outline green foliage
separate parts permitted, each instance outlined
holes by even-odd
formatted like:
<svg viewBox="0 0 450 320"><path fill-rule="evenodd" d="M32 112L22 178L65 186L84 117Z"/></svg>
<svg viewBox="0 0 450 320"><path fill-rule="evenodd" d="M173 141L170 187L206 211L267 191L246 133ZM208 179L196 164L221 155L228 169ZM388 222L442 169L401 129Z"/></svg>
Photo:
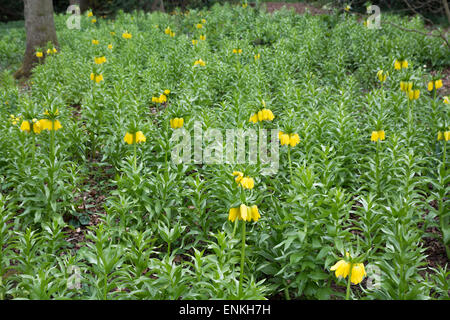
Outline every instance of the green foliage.
<svg viewBox="0 0 450 320"><path fill-rule="evenodd" d="M367 275L362 283L351 286L353 299L448 299L448 265L431 266L430 252L426 242L432 240L448 248L450 238L448 208L449 178L447 141L437 139L438 131L448 131L448 107L441 96L446 88L428 92L425 85L431 78L429 70L442 70L450 65L450 55L440 39L404 32L385 23L380 30L369 30L352 15L317 16L296 14L285 10L269 14L254 8L226 5L182 13L118 12L114 20L82 16L81 30L66 28L66 14L55 17L60 48L35 67L28 86L17 86L9 69L1 72L0 102L0 299L268 299L281 296L287 299L343 299L347 280L337 279L330 268L348 252L366 266ZM274 175L263 175L259 164L172 163L170 155L175 145L169 121L175 117L184 118L183 129L193 135L195 121L200 123L204 136L202 150L211 145L205 133L208 129L265 128L297 133L301 142L294 147L280 146L279 171ZM24 31L15 24L1 25L0 46L0 68L16 65L24 51ZM228 221L229 210L243 203L257 206L262 217L256 222L247 222L242 296L239 291L242 220ZM56 131L28 132L20 129L23 120L45 119L45 110L56 110L62 128ZM419 100L408 101L398 82L409 77L421 91ZM274 121L252 124L248 118L261 108L262 99L275 116ZM255 179L255 187L242 193L232 174L236 169ZM422 21L383 14L383 18L409 28L425 29ZM129 146L124 140L126 132L142 131L147 141ZM403 57L409 61L408 69L394 70L394 61ZM385 130L386 140L371 142L371 132ZM389 71L386 82L379 84L377 70ZM167 89L167 103L153 102ZM91 72L104 77L98 84L90 79ZM95 65L94 58L105 56L107 62ZM193 65L200 58L207 64L203 67ZM164 32L168 26L175 34L174 38ZM133 36L129 40L121 36L126 30Z"/></svg>

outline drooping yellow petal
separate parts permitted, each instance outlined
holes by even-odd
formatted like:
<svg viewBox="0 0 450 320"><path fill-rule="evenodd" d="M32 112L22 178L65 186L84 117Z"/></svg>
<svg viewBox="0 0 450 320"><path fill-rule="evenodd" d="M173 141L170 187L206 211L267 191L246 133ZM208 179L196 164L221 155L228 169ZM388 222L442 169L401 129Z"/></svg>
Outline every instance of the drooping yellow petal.
<svg viewBox="0 0 450 320"><path fill-rule="evenodd" d="M42 131L41 122L39 121L33 121L33 129L34 133L38 134ZM37 119L32 119L35 120Z"/></svg>
<svg viewBox="0 0 450 320"><path fill-rule="evenodd" d="M433 83L433 81L429 81L428 84L428 88L427 86L428 91L432 91L434 86Z"/></svg>
<svg viewBox="0 0 450 320"><path fill-rule="evenodd" d="M374 142L378 141L379 137L378 135L378 131L372 131L371 137L371 141L375 141Z"/></svg>
<svg viewBox="0 0 450 320"><path fill-rule="evenodd" d="M397 70L400 70L401 68L401 64L397 59L394 64L394 68Z"/></svg>
<svg viewBox="0 0 450 320"><path fill-rule="evenodd" d="M436 89L438 89L442 87L443 85L442 80L440 79L435 81L435 85Z"/></svg>
<svg viewBox="0 0 450 320"><path fill-rule="evenodd" d="M257 115L258 117L258 121L262 121L263 119L263 114L261 109L260 111L258 111Z"/></svg>
<svg viewBox="0 0 450 320"><path fill-rule="evenodd" d="M384 139L385 141L385 134L384 130L379 130L378 132L378 136L379 140L383 141Z"/></svg>
<svg viewBox="0 0 450 320"><path fill-rule="evenodd" d="M53 123L52 129L54 129L56 131L62 128L62 126L59 120L54 120Z"/></svg>
<svg viewBox="0 0 450 320"><path fill-rule="evenodd" d="M299 135L297 134L291 134L289 139L289 143L291 147L293 147L299 143L300 141Z"/></svg>
<svg viewBox="0 0 450 320"><path fill-rule="evenodd" d="M232 222L234 222L236 219L239 213L239 208L230 208L229 213L228 219Z"/></svg>
<svg viewBox="0 0 450 320"><path fill-rule="evenodd" d="M146 138L142 131L138 131L137 133L136 131L136 143L145 142L146 142Z"/></svg>
<svg viewBox="0 0 450 320"><path fill-rule="evenodd" d="M247 206L245 204L241 204L239 209L240 211L240 219L244 220L244 222L247 218Z"/></svg>
<svg viewBox="0 0 450 320"><path fill-rule="evenodd" d="M263 120L268 120L269 116L268 110L264 108L262 111L262 116Z"/></svg>
<svg viewBox="0 0 450 320"><path fill-rule="evenodd" d="M344 260L339 260L337 263L330 268L331 271L335 271L335 276L337 277L341 277L345 278L348 276L350 269L350 263Z"/></svg>
<svg viewBox="0 0 450 320"><path fill-rule="evenodd" d="M450 139L450 131L445 131L444 134L445 141L449 141Z"/></svg>
<svg viewBox="0 0 450 320"><path fill-rule="evenodd" d="M260 216L258 209L259 208L255 205L254 205L252 206L251 207L251 217L255 223L256 222L259 220Z"/></svg>
<svg viewBox="0 0 450 320"><path fill-rule="evenodd" d="M288 134L282 134L281 136L280 143L281 141L281 145L288 145L290 141L290 138Z"/></svg>
<svg viewBox="0 0 450 320"><path fill-rule="evenodd" d="M30 125L29 121L23 121L20 127L20 130L28 132L30 132Z"/></svg>
<svg viewBox="0 0 450 320"><path fill-rule="evenodd" d="M124 141L128 144L131 144L129 145L133 144L133 135L128 132L127 132L124 137Z"/></svg>
<svg viewBox="0 0 450 320"><path fill-rule="evenodd" d="M353 284L357 284L361 282L366 274L365 270L364 265L363 263L357 263L352 266L351 278L350 279Z"/></svg>

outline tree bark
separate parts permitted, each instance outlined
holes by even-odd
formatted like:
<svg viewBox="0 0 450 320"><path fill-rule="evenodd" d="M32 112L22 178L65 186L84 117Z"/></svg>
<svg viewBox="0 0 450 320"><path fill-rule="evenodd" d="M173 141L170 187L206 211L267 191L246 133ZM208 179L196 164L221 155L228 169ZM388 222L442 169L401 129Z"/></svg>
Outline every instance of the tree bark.
<svg viewBox="0 0 450 320"><path fill-rule="evenodd" d="M52 0L24 0L24 11L26 35L26 49L22 66L14 75L16 78L29 77L34 64L38 63L38 59L36 56L36 48L40 47L43 49L44 57L40 59L44 59L46 53L44 49L47 45L48 41L52 43L54 47L58 48L58 44L54 22L53 9L53 5Z"/></svg>
<svg viewBox="0 0 450 320"><path fill-rule="evenodd" d="M450 11L449 6L447 0L442 0L443 2L444 9L449 23L450 23Z"/></svg>

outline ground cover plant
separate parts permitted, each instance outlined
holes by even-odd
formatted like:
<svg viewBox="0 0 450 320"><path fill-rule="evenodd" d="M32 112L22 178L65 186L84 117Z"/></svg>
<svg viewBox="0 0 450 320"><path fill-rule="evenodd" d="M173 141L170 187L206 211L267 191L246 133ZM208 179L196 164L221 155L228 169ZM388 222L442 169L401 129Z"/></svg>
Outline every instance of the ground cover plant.
<svg viewBox="0 0 450 320"><path fill-rule="evenodd" d="M449 299L448 257L450 252L448 141L450 137L448 107L449 89L444 80L450 61L449 49L441 39L405 31L383 23L389 21L408 29L426 30L422 19L383 15L381 29L370 29L362 17L343 11L328 15L297 14L284 9L271 14L250 6L224 4L201 10L126 14L121 12L112 18L96 16L94 12L84 13L80 30L66 28L67 15L55 15L59 47L49 44L35 53L42 60L27 83L15 83L11 74L20 64L25 48L25 33L21 22L0 25L0 223L0 299ZM226 148L225 138L216 145L213 132L224 134L229 129L276 130L277 134L268 138L279 150L278 171L266 175L260 154L248 154L244 163L198 161L193 151L191 161L173 162L174 136L202 131L200 142L192 140L203 152L212 146ZM247 160L254 155L256 163Z"/></svg>

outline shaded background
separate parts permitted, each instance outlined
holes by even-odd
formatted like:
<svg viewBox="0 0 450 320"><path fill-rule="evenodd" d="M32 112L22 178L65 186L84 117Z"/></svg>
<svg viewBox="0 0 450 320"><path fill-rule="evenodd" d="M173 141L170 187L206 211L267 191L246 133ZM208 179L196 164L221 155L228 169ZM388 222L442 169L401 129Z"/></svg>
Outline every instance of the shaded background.
<svg viewBox="0 0 450 320"><path fill-rule="evenodd" d="M419 13L424 16L437 22L441 22L446 20L443 4L442 0L380 0L378 1L370 1L371 4L377 5L383 10L392 11L396 13L413 14ZM82 0L82 9L91 8L99 15L109 15L113 14L118 10L122 10L128 12L138 9L149 11L153 10L153 4L154 0ZM23 20L23 0L0 0L0 21ZM196 8L213 5L217 3L231 2L238 3L246 1L232 0L164 0L164 7L166 11L170 11L177 7L185 9L190 8ZM365 12L369 1L365 0L339 0L293 1L288 0L284 2L298 2L314 3L320 5L331 3L337 7L341 7L347 4L351 4L352 10L356 11ZM67 0L53 0L54 10L58 13L65 12L71 1ZM254 3L257 1L247 0L248 3ZM270 2L262 0L258 2ZM284 1L271 1L274 2L282 2Z"/></svg>

